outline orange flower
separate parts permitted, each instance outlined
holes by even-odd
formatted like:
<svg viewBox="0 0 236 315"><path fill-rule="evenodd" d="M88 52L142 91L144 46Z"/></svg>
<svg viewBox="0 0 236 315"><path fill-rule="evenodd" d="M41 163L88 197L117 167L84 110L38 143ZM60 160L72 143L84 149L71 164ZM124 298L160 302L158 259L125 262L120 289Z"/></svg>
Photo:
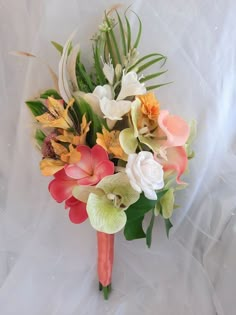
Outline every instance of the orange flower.
<svg viewBox="0 0 236 315"><path fill-rule="evenodd" d="M158 116L160 111L160 107L159 103L156 98L154 94L155 93L149 93L142 95L138 96L141 102L141 110L143 114L143 115L147 116L150 120L157 121Z"/></svg>
<svg viewBox="0 0 236 315"><path fill-rule="evenodd" d="M51 140L51 143L54 151L56 155L60 156L61 161L65 163L71 164L79 162L81 155L77 150L71 143L69 146L69 150L63 145L53 140Z"/></svg>
<svg viewBox="0 0 236 315"><path fill-rule="evenodd" d="M63 135L60 135L56 137L56 139L62 142L65 142L70 143L77 146L78 145L87 143L86 142L86 136L90 129L90 121L88 124L86 118L85 113L82 118L82 122L80 125L80 135L74 135L73 133L66 130L63 130Z"/></svg>
<svg viewBox="0 0 236 315"><path fill-rule="evenodd" d="M124 160L127 160L127 156L123 150L120 145L119 138L120 131L116 130L114 130L110 132L107 129L103 128L102 131L102 135L101 133L97 133L97 138L96 143L103 147L108 153L112 154L117 158Z"/></svg>
<svg viewBox="0 0 236 315"><path fill-rule="evenodd" d="M63 168L65 164L64 162L60 160L56 160L51 158L44 158L46 159L42 159L40 163L40 168L42 175L47 176L51 176L59 171Z"/></svg>

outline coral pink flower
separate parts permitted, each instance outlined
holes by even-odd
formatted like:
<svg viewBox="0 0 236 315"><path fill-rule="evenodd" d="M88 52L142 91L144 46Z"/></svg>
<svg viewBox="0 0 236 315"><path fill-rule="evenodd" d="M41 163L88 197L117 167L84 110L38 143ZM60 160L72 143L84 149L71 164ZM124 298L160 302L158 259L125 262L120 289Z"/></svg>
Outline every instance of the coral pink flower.
<svg viewBox="0 0 236 315"><path fill-rule="evenodd" d="M110 161L109 161L107 152L100 146L96 144L93 148L83 145L78 145L77 149L81 154L81 158L79 162L74 164L70 164L65 166L65 171L66 175L73 179L77 179L77 184L84 185L95 185L103 178L114 173L114 164Z"/></svg>
<svg viewBox="0 0 236 315"><path fill-rule="evenodd" d="M74 197L73 196L66 200L65 205L65 209L69 208L69 217L72 223L79 224L85 221L88 217L87 211L86 208L86 203L84 203L78 200Z"/></svg>
<svg viewBox="0 0 236 315"><path fill-rule="evenodd" d="M109 161L107 152L100 146L96 144L92 149L84 145L80 145L76 148L81 154L81 158L79 162L75 164L66 165L63 169L54 174L54 179L50 182L49 187L49 191L54 199L59 203L65 201L65 209L70 208L69 215L70 220L74 223L82 223L87 217L86 204L78 200L72 196L72 191L75 186L80 185L95 185L104 177L114 174L114 164L110 161Z"/></svg>
<svg viewBox="0 0 236 315"><path fill-rule="evenodd" d="M163 166L163 170L166 171L173 170L171 171L176 171L177 174L176 181L179 184L184 184L184 182L180 180L180 176L184 173L186 169L188 164L188 160L186 152L184 147L172 147L166 149L166 154L167 160L159 158L155 159Z"/></svg>
<svg viewBox="0 0 236 315"><path fill-rule="evenodd" d="M160 136L166 136L167 138L168 139L162 141L162 146L166 148L167 147L174 147L183 146L186 142L189 136L190 130L189 126L181 117L173 115L170 115L168 111L166 110L161 110L159 115L158 118L158 124L161 130L160 131Z"/></svg>
<svg viewBox="0 0 236 315"><path fill-rule="evenodd" d="M163 159L157 159L163 166L164 171L172 170L177 172L177 176L176 181L179 185L183 183L180 179L180 177L184 172L186 170L188 161L186 152L184 146L189 136L190 130L189 126L181 117L169 114L168 110L161 110L158 118L158 122L159 128L158 137L162 138L165 137L165 140L159 140L160 145L166 152L166 156L167 160Z"/></svg>

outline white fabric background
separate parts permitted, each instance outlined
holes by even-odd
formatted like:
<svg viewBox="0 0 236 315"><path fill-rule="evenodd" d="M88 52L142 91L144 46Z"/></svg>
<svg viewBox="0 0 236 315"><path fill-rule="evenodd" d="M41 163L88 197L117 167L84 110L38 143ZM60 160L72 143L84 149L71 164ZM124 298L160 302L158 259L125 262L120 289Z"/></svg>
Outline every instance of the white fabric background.
<svg viewBox="0 0 236 315"><path fill-rule="evenodd" d="M235 315L236 264L236 195L235 191L236 177L236 128L235 90L236 80L236 31L235 22L236 4L234 0L141 0L134 2L132 7L142 18L144 31L140 50L141 54L158 51L168 56L168 73L163 80L175 81L172 85L160 89L157 95L163 106L189 120L195 118L198 122L198 136L194 146L197 156L190 164L190 174L184 179L190 183L188 189L178 195L178 202L182 207L175 212L174 225L169 241L166 237L161 219L155 224L152 249L147 249L143 240L126 242L121 232L116 238L115 259L113 278L113 291L109 301L104 301L97 289L96 260L96 234L87 223L80 225L72 225L64 208L52 200L47 190L48 179L41 176L38 167L40 156L33 146L32 135L32 119L24 105L24 100L33 96L44 89L52 86L46 67L36 60L12 57L7 53L12 50L23 50L32 52L48 62L57 70L58 54L50 44L50 39L63 43L74 28L79 27L77 38L83 48L85 64L89 63L90 39L100 22L104 9L113 5L114 1L50 0L0 0L0 142L1 146L0 187L0 315L73 315L96 314L118 315L122 314L169 315L176 314ZM124 1L126 7L131 1ZM134 18L132 26L137 27Z"/></svg>

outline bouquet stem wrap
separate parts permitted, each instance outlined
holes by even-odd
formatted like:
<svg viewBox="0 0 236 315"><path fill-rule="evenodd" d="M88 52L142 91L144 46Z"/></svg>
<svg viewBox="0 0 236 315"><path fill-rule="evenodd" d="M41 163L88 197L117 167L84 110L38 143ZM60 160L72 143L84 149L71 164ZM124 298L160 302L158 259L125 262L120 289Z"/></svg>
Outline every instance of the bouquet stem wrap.
<svg viewBox="0 0 236 315"><path fill-rule="evenodd" d="M98 255L97 266L98 275L99 283L99 287L103 292L105 300L106 299L108 299L109 294L111 290L111 282L113 265L114 257L114 234L109 234L101 232L97 232Z"/></svg>

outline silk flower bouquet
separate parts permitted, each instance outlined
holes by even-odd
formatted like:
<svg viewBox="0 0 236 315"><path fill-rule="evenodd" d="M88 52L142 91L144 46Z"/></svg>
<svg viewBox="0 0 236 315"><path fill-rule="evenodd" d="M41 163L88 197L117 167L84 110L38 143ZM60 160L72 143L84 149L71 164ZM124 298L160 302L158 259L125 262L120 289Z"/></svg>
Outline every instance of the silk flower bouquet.
<svg viewBox="0 0 236 315"><path fill-rule="evenodd" d="M194 134L195 126L194 122L189 126L181 117L170 114L168 110L162 109L152 90L159 88L167 83L148 85L149 81L157 78L167 71L162 70L167 58L159 53L151 53L141 57L137 51L143 27L140 18L136 15L139 27L134 37L126 9L122 15L114 8L104 14L104 18L97 32L92 39L93 45L93 67L91 72L87 71L83 63L79 44L73 45L74 32L63 46L55 42L51 42L61 55L58 70L58 76L49 68L55 83L55 89L46 90L33 100L25 101L37 121L35 139L42 155L40 170L44 176L54 176L48 187L51 196L59 203L64 202L72 223L79 224L89 219L92 227L97 231L99 288L107 299L111 290L111 282L114 253L114 235L123 229L126 240L146 238L147 247L151 246L153 222L158 216L163 218L168 236L172 224L170 219L175 208L175 192L187 186L180 178L187 171L188 161L194 154L190 147ZM151 219L148 227L145 232L142 225L145 215L151 211ZM159 65L160 70L156 72L151 71L153 65ZM17 52L21 55L36 56L23 52Z"/></svg>

